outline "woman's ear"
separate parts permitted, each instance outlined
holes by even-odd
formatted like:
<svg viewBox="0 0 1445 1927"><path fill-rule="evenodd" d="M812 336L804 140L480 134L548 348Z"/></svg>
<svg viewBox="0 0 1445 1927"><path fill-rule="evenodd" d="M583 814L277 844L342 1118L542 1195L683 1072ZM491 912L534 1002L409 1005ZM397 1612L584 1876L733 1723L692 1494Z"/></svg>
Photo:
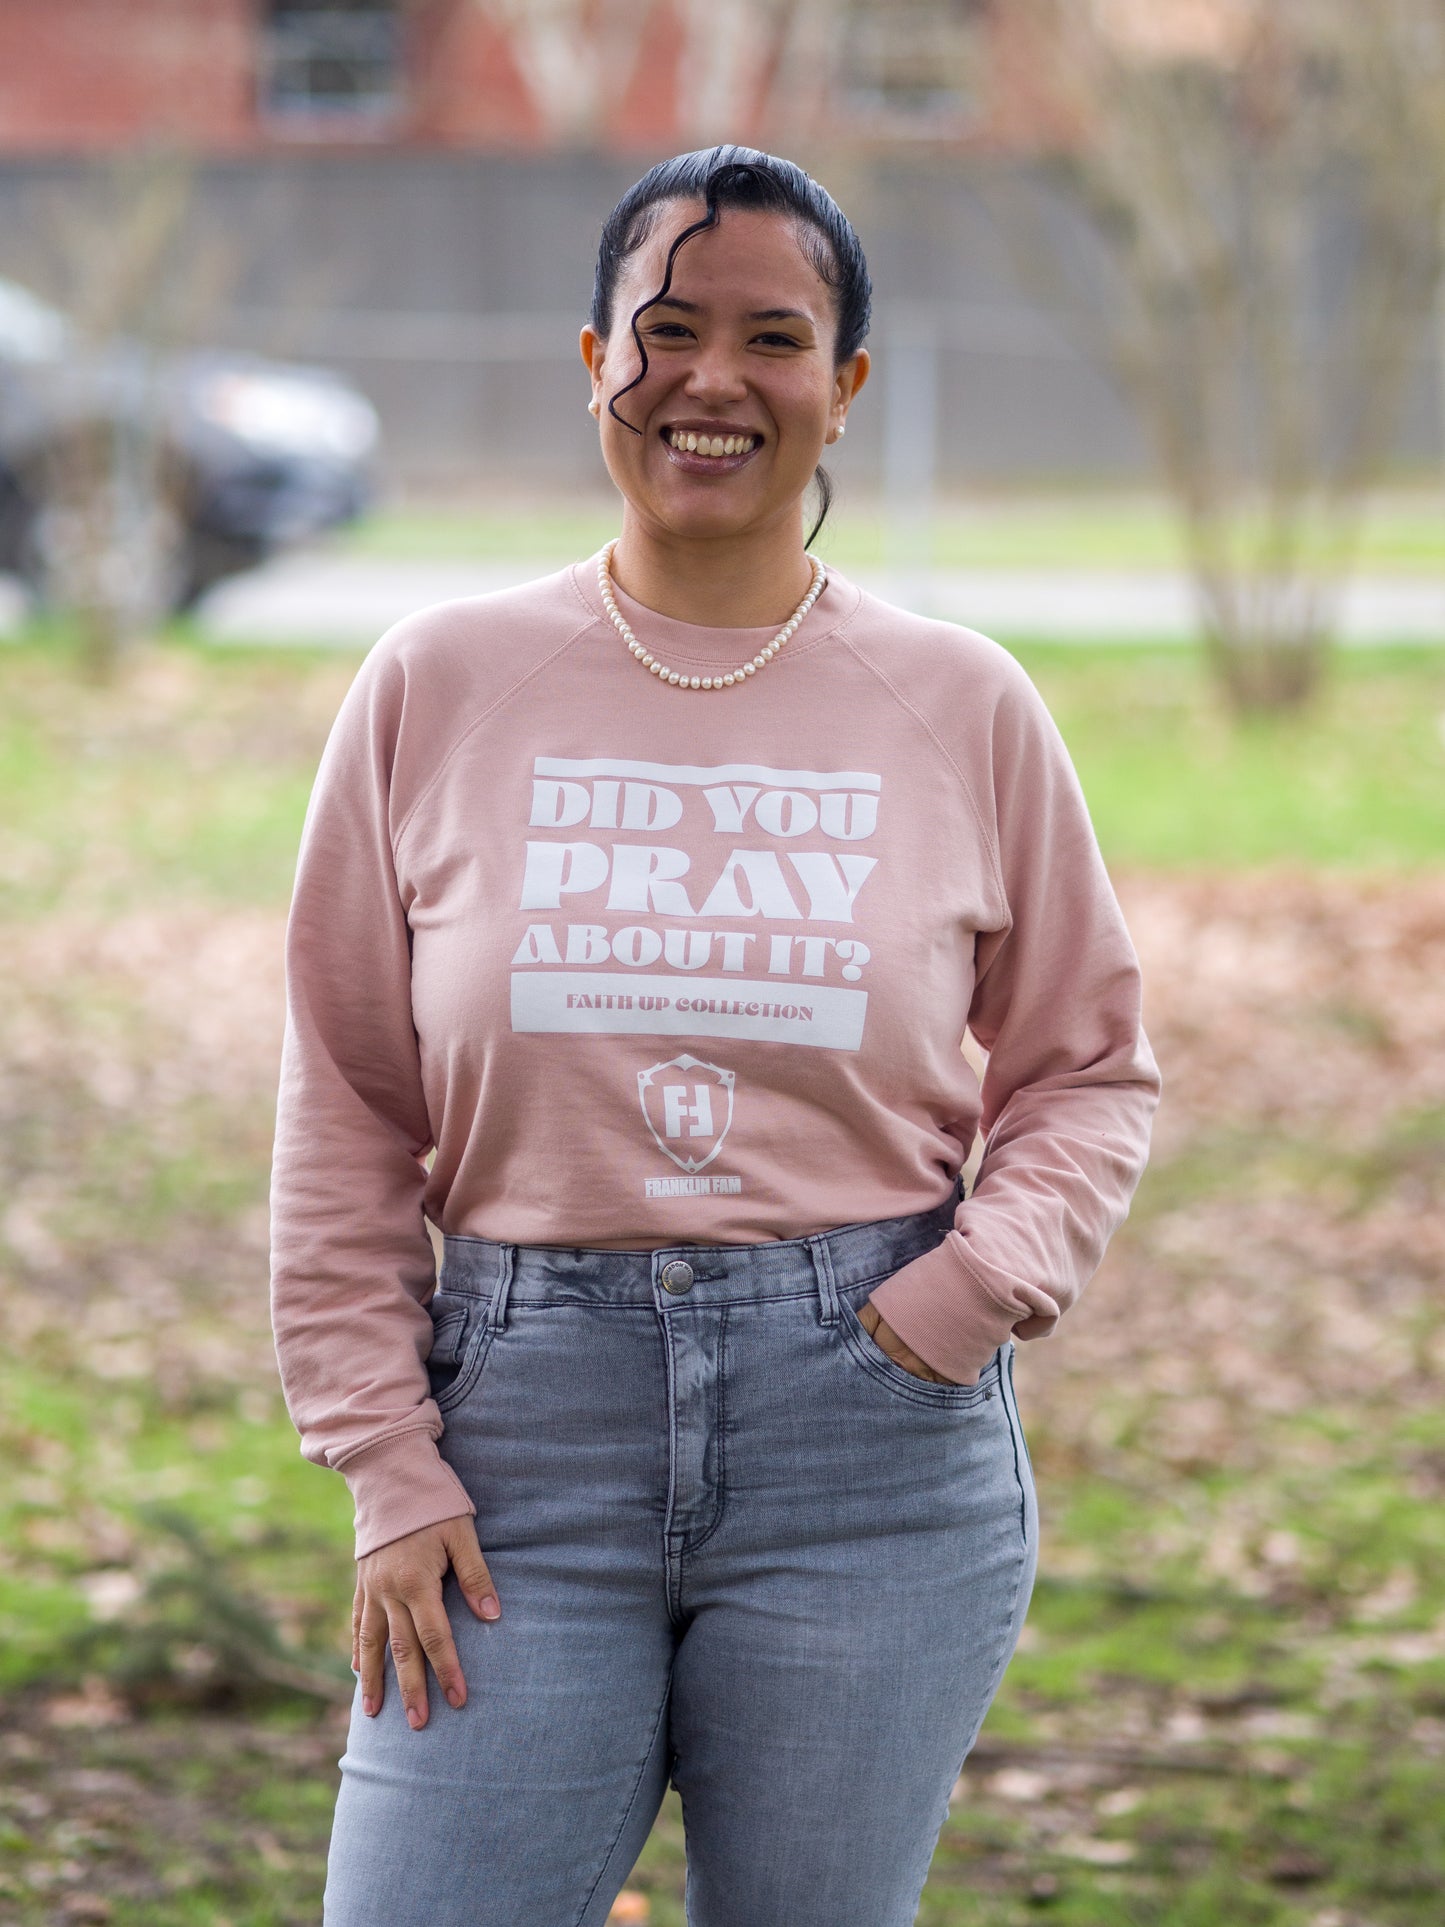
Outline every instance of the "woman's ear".
<svg viewBox="0 0 1445 1927"><path fill-rule="evenodd" d="M592 378L595 387L600 383L606 344L589 322L582 327L579 337L579 348L582 360Z"/></svg>
<svg viewBox="0 0 1445 1927"><path fill-rule="evenodd" d="M862 387L867 379L871 368L871 358L867 350L861 348L840 366L835 377L835 404L846 407Z"/></svg>

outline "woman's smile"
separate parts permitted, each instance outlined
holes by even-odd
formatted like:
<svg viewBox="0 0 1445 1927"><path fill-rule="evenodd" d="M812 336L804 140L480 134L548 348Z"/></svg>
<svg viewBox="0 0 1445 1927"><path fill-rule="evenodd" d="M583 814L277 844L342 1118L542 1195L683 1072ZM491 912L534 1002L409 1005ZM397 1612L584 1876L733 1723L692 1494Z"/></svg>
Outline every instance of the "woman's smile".
<svg viewBox="0 0 1445 1927"><path fill-rule="evenodd" d="M716 423L685 422L664 425L658 432L672 464L690 474L732 474L745 466L763 445L763 437L758 433L735 429Z"/></svg>

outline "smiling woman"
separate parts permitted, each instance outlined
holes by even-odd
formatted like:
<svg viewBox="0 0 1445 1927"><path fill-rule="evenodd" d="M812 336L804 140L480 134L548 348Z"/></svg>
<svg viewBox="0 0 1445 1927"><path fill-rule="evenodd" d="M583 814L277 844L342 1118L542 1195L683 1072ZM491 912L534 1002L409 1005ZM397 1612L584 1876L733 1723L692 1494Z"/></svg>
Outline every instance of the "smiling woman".
<svg viewBox="0 0 1445 1927"><path fill-rule="evenodd" d="M663 163L624 197L603 232L590 319L580 340L601 425L603 456L626 504L611 571L643 601L681 620L706 623L725 597L730 620L744 627L780 619L778 584L792 578L803 592L796 524L799 500L810 479L818 484L822 507L802 547L808 548L823 526L832 494L820 452L843 434L849 405L867 378L871 283L857 235L824 190L787 162L765 169L704 154ZM680 572L674 558L679 540L690 545L695 562ZM631 420L617 407L629 395ZM626 335L614 324L628 315Z"/></svg>
<svg viewBox="0 0 1445 1927"><path fill-rule="evenodd" d="M272 1185L273 1323L286 1396L308 1457L343 1471L356 1504L355 1697L328 1867L327 1927L601 1927L673 1782L684 1800L689 1918L698 1927L905 1927L914 1917L949 1797L1023 1627L1037 1563L1038 1504L1012 1380L1015 1343L1051 1333L1094 1271L1142 1172L1160 1079L1141 1025L1139 970L1062 740L1019 664L985 636L884 603L811 554L831 493L821 462L868 377L869 276L857 235L827 192L789 160L728 146L662 162L633 187L605 223L581 351L622 526L599 552L518 589L418 611L376 644L336 718L307 817L288 932L288 1010ZM971 1192L960 1177L980 1129L987 1146ZM968 1033L988 1060L981 1084L961 1047ZM804 499L816 481L822 506L805 541Z"/></svg>

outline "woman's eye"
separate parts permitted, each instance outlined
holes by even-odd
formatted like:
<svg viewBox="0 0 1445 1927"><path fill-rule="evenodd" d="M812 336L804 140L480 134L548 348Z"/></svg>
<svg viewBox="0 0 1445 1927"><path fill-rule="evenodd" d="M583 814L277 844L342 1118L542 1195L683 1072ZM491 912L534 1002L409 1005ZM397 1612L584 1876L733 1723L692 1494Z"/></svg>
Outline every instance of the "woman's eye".
<svg viewBox="0 0 1445 1927"><path fill-rule="evenodd" d="M647 331L649 338L687 336L692 332L684 324L676 323L654 324ZM754 338L761 342L795 348L800 345L795 338L779 332L766 332Z"/></svg>

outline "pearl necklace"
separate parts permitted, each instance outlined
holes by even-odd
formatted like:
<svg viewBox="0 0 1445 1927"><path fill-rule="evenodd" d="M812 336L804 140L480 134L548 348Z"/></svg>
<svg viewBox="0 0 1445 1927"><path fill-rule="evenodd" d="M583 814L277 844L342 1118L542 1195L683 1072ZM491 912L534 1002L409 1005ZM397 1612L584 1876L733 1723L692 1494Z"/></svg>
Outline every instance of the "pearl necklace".
<svg viewBox="0 0 1445 1927"><path fill-rule="evenodd" d="M614 539L605 545L598 562L598 580L601 597L611 620L633 655L661 681L680 689L711 690L740 685L769 663L791 638L817 599L828 578L823 565L815 556L808 554L812 575L811 586L801 603L771 642L749 661L723 673L700 677L671 669L654 656L641 644L617 605L613 592L610 571L611 556L616 544Z"/></svg>

